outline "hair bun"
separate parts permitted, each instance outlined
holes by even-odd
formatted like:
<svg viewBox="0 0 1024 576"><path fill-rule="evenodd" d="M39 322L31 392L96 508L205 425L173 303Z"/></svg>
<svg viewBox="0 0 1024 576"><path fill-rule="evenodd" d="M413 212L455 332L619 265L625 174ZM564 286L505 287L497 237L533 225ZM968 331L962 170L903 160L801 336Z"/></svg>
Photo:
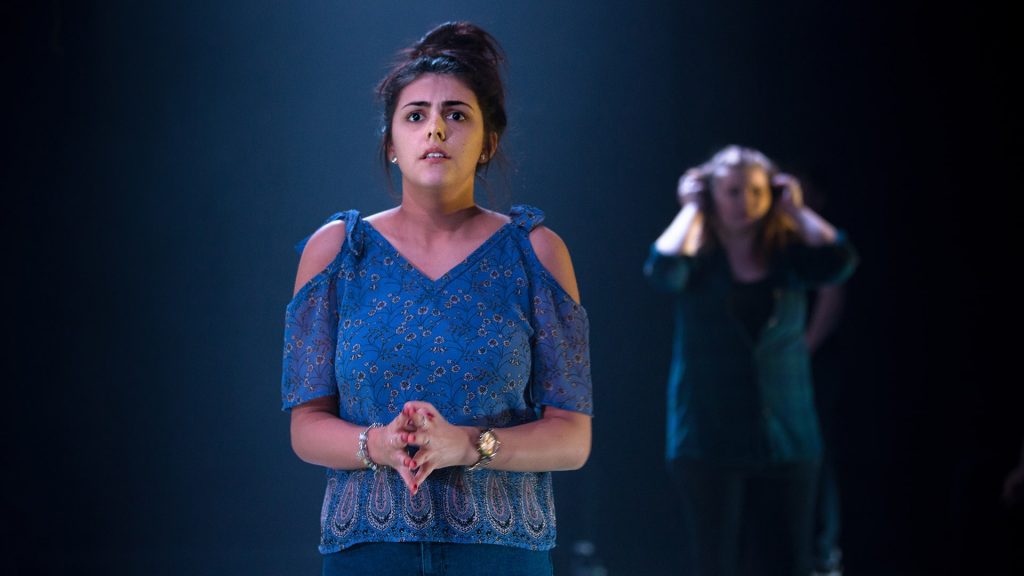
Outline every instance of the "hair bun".
<svg viewBox="0 0 1024 576"><path fill-rule="evenodd" d="M500 47L494 37L478 26L469 22L459 21L444 23L428 31L419 41L399 52L390 72L378 85L377 93L383 105L384 113L381 119L381 158L386 169L390 167L389 153L392 142L391 127L399 96L406 87L424 74L452 75L475 94L483 120L483 127L489 143L485 151L489 160L482 166L490 166L496 154L501 154L493 146L502 135L507 125L504 85L501 69L505 59Z"/></svg>
<svg viewBox="0 0 1024 576"><path fill-rule="evenodd" d="M445 57L468 63L483 59L493 66L503 61L504 58L495 39L488 33L478 26L469 22L460 21L444 23L427 32L408 52L409 60L415 60L422 57L432 58Z"/></svg>

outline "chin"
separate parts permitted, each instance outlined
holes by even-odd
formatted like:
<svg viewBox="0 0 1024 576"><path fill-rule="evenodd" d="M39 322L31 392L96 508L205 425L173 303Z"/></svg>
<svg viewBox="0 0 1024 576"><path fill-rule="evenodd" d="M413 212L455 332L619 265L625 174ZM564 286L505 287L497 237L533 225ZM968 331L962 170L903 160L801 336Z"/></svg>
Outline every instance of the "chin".
<svg viewBox="0 0 1024 576"><path fill-rule="evenodd" d="M466 182L458 178L452 178L447 175L433 175L433 176L417 180L413 183L418 187L425 189L429 189L442 191L447 189L462 188Z"/></svg>
<svg viewBox="0 0 1024 576"><path fill-rule="evenodd" d="M411 184L418 188L427 189L444 189L452 184L443 178L421 178L423 179L410 180Z"/></svg>

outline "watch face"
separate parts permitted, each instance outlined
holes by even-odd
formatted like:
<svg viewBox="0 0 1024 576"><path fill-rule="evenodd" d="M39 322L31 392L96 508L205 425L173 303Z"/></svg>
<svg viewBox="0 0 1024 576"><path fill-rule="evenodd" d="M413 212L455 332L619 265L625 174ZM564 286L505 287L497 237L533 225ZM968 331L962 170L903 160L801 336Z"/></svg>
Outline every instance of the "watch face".
<svg viewBox="0 0 1024 576"><path fill-rule="evenodd" d="M497 439L493 432L489 431L482 432L479 439L479 448L480 452L486 455L492 454L494 451L497 443Z"/></svg>

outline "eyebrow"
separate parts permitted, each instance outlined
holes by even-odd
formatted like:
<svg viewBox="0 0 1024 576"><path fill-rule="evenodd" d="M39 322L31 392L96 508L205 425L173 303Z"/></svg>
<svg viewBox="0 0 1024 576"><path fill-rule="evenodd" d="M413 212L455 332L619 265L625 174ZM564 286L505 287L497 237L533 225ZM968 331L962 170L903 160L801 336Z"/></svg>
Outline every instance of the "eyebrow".
<svg viewBox="0 0 1024 576"><path fill-rule="evenodd" d="M466 102L455 100L442 101L442 107L464 106L471 109L474 107ZM429 107L431 103L427 101L414 101L403 105L403 109L411 106L416 107Z"/></svg>

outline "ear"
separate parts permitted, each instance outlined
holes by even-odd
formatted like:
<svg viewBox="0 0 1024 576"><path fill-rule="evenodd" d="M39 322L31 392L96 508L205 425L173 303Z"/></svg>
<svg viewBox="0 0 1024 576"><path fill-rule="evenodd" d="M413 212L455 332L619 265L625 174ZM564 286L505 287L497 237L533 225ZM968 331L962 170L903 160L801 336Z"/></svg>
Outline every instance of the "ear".
<svg viewBox="0 0 1024 576"><path fill-rule="evenodd" d="M487 136L483 152L487 155L487 160L480 163L488 163L494 156L497 153L499 140L497 132L492 132Z"/></svg>

